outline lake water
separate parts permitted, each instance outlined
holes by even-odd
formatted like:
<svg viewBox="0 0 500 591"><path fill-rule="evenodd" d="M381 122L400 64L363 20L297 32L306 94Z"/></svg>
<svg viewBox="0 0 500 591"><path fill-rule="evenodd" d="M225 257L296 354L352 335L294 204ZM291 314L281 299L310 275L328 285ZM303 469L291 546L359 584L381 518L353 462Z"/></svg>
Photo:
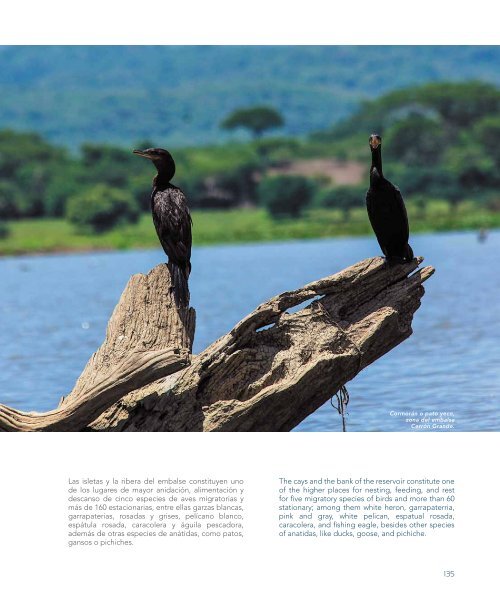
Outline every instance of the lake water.
<svg viewBox="0 0 500 591"><path fill-rule="evenodd" d="M485 243L479 243L474 233L455 233L412 236L413 250L436 268L436 274L425 283L426 293L414 319L414 334L408 340L367 368L348 385L350 397L346 427L351 431L416 431L404 419L390 413L413 412L453 412L454 431L500 430L500 237L500 232L492 232ZM90 356L102 342L107 321L130 275L146 271L165 259L162 250L110 253L33 256L0 259L0 402L20 409L42 411L55 408L61 395L67 394ZM194 351L198 352L227 331L240 319L269 297L338 271L362 259L379 254L375 240L367 237L250 245L194 248L191 282L192 304L197 310L197 328ZM341 429L340 417L328 402L296 428L301 431L337 431Z"/></svg>

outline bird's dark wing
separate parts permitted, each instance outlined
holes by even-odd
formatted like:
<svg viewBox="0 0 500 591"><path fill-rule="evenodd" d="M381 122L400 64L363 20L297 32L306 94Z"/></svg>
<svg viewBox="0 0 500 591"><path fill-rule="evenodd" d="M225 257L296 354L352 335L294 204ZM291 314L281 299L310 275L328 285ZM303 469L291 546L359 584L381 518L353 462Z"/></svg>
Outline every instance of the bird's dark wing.
<svg viewBox="0 0 500 591"><path fill-rule="evenodd" d="M182 267L186 268L189 274L192 242L192 234L191 230L192 222L186 198L182 191L175 186L170 187L154 192L152 196L152 212L154 224L161 244L170 261Z"/></svg>
<svg viewBox="0 0 500 591"><path fill-rule="evenodd" d="M373 189L369 188L366 195L366 205L369 219L371 223L372 227L374 227L375 216L374 201L375 198Z"/></svg>
<svg viewBox="0 0 500 591"><path fill-rule="evenodd" d="M404 250L408 242L409 236L409 227L407 213L401 193L398 188L384 178L384 182L375 188L371 186L366 195L366 202L369 219L378 241L384 254L388 256L395 251Z"/></svg>
<svg viewBox="0 0 500 591"><path fill-rule="evenodd" d="M389 183L393 189L394 199L394 208L398 218L401 224L401 231L404 232L404 237L407 242L409 239L409 226L408 217L406 209L402 195L398 187Z"/></svg>
<svg viewBox="0 0 500 591"><path fill-rule="evenodd" d="M384 218L380 213L380 208L377 207L377 193L373 188L369 188L366 195L366 203L369 220L374 231L375 235L384 255L387 256L386 241L384 238L385 223Z"/></svg>

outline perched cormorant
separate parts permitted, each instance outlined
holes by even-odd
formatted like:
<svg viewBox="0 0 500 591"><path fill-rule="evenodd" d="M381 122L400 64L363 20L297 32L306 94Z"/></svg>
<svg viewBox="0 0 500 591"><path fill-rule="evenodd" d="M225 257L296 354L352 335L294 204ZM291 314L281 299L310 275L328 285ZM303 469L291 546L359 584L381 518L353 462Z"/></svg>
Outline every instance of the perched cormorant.
<svg viewBox="0 0 500 591"><path fill-rule="evenodd" d="M192 222L185 195L180 189L170 183L175 173L175 163L171 155L167 150L159 148L152 148L145 150L133 150L134 154L150 159L159 173L153 178L153 190L151 196L151 206L153 221L161 244L168 257L168 262L172 272L175 298L178 304L187 305L189 297L188 284L188 279L191 269L190 259L191 255L192 237L191 228Z"/></svg>
<svg viewBox="0 0 500 591"><path fill-rule="evenodd" d="M382 141L380 135L372 134L369 139L372 156L372 162L370 170L370 185L366 197L366 203L370 222L380 246L389 264L400 262L410 262L414 257L413 252L408 242L409 238L409 227L407 213L400 190L383 176L382 166L381 145Z"/></svg>

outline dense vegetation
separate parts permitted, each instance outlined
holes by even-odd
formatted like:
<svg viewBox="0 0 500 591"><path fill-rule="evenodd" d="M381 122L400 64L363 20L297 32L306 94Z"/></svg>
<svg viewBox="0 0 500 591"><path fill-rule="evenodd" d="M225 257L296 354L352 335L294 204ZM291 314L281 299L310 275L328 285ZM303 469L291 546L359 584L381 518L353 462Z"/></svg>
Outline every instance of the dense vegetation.
<svg viewBox="0 0 500 591"><path fill-rule="evenodd" d="M328 130L302 138L271 137L204 147L180 148L173 151L178 172L174 180L188 195L192 209L239 209L237 216L250 218L248 207L264 207L277 222L265 227L285 228L283 217L297 218L295 225L287 222L292 237L368 231L366 219L357 218L355 212L363 211L365 185L335 185L329 177L316 173L306 178L294 172L282 173L292 163L313 158L362 161L367 172L370 158L367 140L369 133L376 131L383 135L385 174L400 187L413 211L412 230L418 217L421 228L463 227L454 217L464 201L468 228L496 223L500 206L500 145L497 140L500 130L500 90L495 86L479 82L463 83L435 83L395 91L362 105L357 113ZM10 239L6 220L65 217L74 223L80 233L109 231L116 223L131 223L149 209L149 192L154 169L150 164L134 156L129 149L96 144L84 144L77 155L53 145L36 134L3 130L0 134L0 210L2 250ZM238 223L237 239L262 239L266 232ZM441 203L439 221L429 219L435 203ZM309 226L307 230L298 220L302 216ZM445 223L441 204L447 205ZM319 210L323 221L314 221ZM257 223L264 224L260 215ZM225 227L226 236L232 233Z"/></svg>
<svg viewBox="0 0 500 591"><path fill-rule="evenodd" d="M498 190L500 182L500 150L497 140L500 129L500 90L493 85L477 82L465 83L437 83L395 91L362 106L358 113L330 131L315 135L317 139L322 138L327 144L333 140L353 146L353 138L359 137L359 129L372 129L383 134L384 155L387 163L385 171L390 178L403 189L405 195L421 201L433 195L448 201L453 209L459 201L470 200L495 208L498 201ZM353 157L358 153L357 149L350 152Z"/></svg>
<svg viewBox="0 0 500 591"><path fill-rule="evenodd" d="M130 194L120 189L113 188L108 185L100 184L70 198L67 203L66 212L68 220L82 230L97 233L105 232L116 226L137 222L140 214L139 208Z"/></svg>
<svg viewBox="0 0 500 591"><path fill-rule="evenodd" d="M315 190L314 184L308 179L301 176L283 175L265 177L259 185L259 201L269 212L275 218L286 217L299 218L303 212L312 201Z"/></svg>

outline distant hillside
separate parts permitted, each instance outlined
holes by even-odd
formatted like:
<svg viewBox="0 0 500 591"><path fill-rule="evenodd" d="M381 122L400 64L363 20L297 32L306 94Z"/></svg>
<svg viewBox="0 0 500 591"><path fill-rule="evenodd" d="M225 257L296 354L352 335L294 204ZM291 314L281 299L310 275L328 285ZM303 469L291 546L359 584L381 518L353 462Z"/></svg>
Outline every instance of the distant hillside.
<svg viewBox="0 0 500 591"><path fill-rule="evenodd" d="M375 98L390 90L425 81L479 79L500 84L500 47L403 47L199 46L125 46L21 47L0 47L0 126L21 130L36 130L52 141L74 147L85 141L127 144L146 138L163 145L189 145L220 141L228 135L217 128L219 121L235 108L262 103L273 105L282 111L287 121L285 133L302 134L325 128L353 112L362 100Z"/></svg>

